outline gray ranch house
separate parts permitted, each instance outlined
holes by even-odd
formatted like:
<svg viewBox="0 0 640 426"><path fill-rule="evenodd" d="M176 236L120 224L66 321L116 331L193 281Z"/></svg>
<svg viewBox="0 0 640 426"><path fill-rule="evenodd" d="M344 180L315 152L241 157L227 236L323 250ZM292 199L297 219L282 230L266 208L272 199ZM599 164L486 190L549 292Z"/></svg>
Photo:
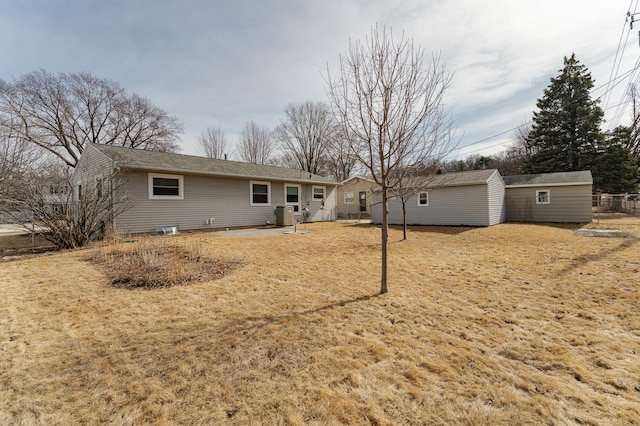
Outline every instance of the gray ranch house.
<svg viewBox="0 0 640 426"><path fill-rule="evenodd" d="M592 221L592 177L590 171L584 171L512 176L502 177L497 169L487 169L435 175L427 189L418 193L406 202L407 224L412 225L489 226L505 222L530 222L583 223ZM399 198L391 198L389 204L389 224L403 224L402 207ZM372 223L382 223L381 193L376 191L372 208Z"/></svg>
<svg viewBox="0 0 640 426"><path fill-rule="evenodd" d="M121 232L141 233L156 232L160 229L177 227L178 230L191 230L254 226L273 224L291 225L290 219L304 221L334 220L338 182L302 170L177 154L142 150L99 144L87 144L79 161L74 174L74 195L76 199L88 193L88 189L99 187L126 195L132 206L114 219L115 228Z"/></svg>

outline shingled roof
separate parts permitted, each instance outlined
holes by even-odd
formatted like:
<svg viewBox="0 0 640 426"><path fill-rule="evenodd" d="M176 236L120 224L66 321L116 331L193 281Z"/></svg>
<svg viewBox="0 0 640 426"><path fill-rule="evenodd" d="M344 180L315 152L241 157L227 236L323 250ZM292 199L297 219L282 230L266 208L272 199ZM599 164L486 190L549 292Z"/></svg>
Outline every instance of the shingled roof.
<svg viewBox="0 0 640 426"><path fill-rule="evenodd" d="M102 153L113 161L114 165L122 169L172 173L192 174L227 177L284 181L295 183L313 183L335 185L340 185L336 181L298 169L271 166L194 156L136 149L100 144L91 144L89 145Z"/></svg>
<svg viewBox="0 0 640 426"><path fill-rule="evenodd" d="M529 186L549 186L584 185L593 183L591 172L588 170L584 171L560 172L553 173L533 174L509 176L503 176L506 187Z"/></svg>
<svg viewBox="0 0 640 426"><path fill-rule="evenodd" d="M433 186L463 186L472 185L487 184L489 180L493 175L495 173L497 173L497 169L486 169L482 170L476 170L457 172L453 172L435 175L433 177Z"/></svg>

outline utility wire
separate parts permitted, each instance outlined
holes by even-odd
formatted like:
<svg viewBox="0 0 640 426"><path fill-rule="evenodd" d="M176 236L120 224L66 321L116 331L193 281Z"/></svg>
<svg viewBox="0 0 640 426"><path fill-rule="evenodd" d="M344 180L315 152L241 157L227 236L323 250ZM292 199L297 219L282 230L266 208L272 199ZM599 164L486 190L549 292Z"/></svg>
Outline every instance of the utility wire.
<svg viewBox="0 0 640 426"><path fill-rule="evenodd" d="M622 41L627 25L627 21L629 16L631 16L631 5L633 4L633 0L631 0L629 5L627 18L625 18L619 40L611 71L609 78L609 82L613 80L615 75L617 75L620 66L622 61L622 57L629 37L630 31L631 30L627 31L627 36L623 45ZM605 99L603 99L603 109L606 109L611 95L608 84L605 93L609 93L609 96L605 96ZM620 51L622 46L622 54ZM636 1L636 9L637 7L637 0ZM617 61L617 67L615 66ZM634 11L635 14L635 8Z"/></svg>
<svg viewBox="0 0 640 426"><path fill-rule="evenodd" d="M621 75L614 78L615 79L594 88L590 90L591 93L595 92L607 86L607 91L594 100L601 99L611 90L619 84L627 77L636 71L640 62L640 58L635 66ZM456 156L460 155L461 150L496 138L503 135L514 131L521 127L532 123L534 120L529 120L519 125L506 130L487 137L473 142L457 149L458 153ZM501 141L495 144L469 151L465 154L469 154L513 142L513 140L508 140L504 141ZM622 102L608 109L616 108L623 104L625 104ZM609 90L609 85L615 81L613 80L619 80L612 85Z"/></svg>

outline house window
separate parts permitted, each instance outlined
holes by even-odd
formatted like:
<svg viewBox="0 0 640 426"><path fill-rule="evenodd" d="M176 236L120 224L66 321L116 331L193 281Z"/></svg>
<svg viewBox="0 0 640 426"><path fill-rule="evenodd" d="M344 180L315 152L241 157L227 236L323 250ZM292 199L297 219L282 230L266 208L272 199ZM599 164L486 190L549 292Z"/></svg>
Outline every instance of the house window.
<svg viewBox="0 0 640 426"><path fill-rule="evenodd" d="M325 197L325 187L323 186L313 186L313 200L323 200Z"/></svg>
<svg viewBox="0 0 640 426"><path fill-rule="evenodd" d="M353 192L345 192L344 195L344 203L347 204L352 204L354 201L354 196Z"/></svg>
<svg viewBox="0 0 640 426"><path fill-rule="evenodd" d="M537 190L536 193L536 204L550 204L550 191L548 190Z"/></svg>
<svg viewBox="0 0 640 426"><path fill-rule="evenodd" d="M149 199L184 199L183 188L183 176L179 175L157 174L149 174L148 180L149 184Z"/></svg>
<svg viewBox="0 0 640 426"><path fill-rule="evenodd" d="M428 192L422 192L424 193L419 193L417 199L417 205L420 206L427 206L429 205L429 201Z"/></svg>
<svg viewBox="0 0 640 426"><path fill-rule="evenodd" d="M250 184L251 192L251 196L250 203L252 206L257 205L267 206L271 204L270 199L270 182L251 181Z"/></svg>

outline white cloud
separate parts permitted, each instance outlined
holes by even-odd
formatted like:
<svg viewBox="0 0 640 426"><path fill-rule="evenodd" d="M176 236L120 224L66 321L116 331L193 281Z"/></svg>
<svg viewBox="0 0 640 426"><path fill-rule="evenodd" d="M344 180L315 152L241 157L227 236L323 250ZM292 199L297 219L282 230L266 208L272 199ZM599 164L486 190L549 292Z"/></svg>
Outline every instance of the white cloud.
<svg viewBox="0 0 640 426"><path fill-rule="evenodd" d="M387 25L420 43L428 55L438 51L455 76L447 97L464 145L500 133L530 118L537 98L562 66L563 56L573 53L590 69L598 86L608 81L629 2L620 0L606 2L578 0L523 2L503 0L409 0L401 2L388 0L316 1L276 0L270 2L189 0L177 2L167 0L61 1L36 0L28 2L12 2L3 8L0 23L4 36L0 41L6 59L0 65L0 78L8 80L37 68L64 72L85 71L117 81L128 90L143 94L186 124L185 152L196 153L195 138L207 125L219 124L233 137L249 119L270 127L277 125L288 102L325 99L323 75L326 66L337 67L339 54L348 48L349 40L366 38L374 24ZM621 73L633 67L638 56L638 36L630 35L620 68ZM625 84L619 84L611 101L613 106L623 98Z"/></svg>

